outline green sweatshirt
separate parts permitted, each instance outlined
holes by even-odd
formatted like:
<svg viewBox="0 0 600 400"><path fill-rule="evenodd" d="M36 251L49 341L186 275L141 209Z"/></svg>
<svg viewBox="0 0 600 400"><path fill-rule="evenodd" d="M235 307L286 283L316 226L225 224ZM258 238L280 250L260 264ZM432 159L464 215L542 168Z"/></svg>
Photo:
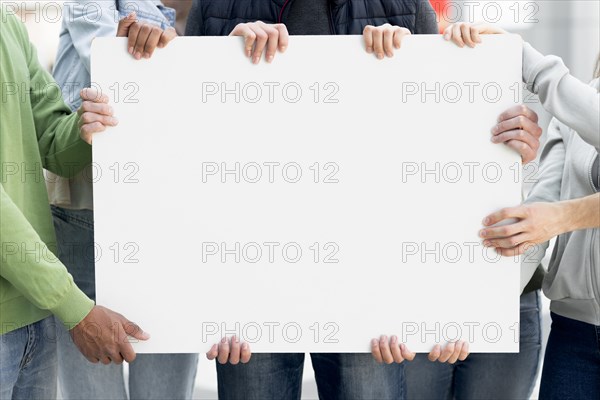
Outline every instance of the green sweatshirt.
<svg viewBox="0 0 600 400"><path fill-rule="evenodd" d="M69 328L80 322L95 305L76 285L64 265L54 256L55 238L42 167L62 176L69 178L91 162L91 147L79 137L78 118L64 103L59 88L51 77L39 64L36 51L29 41L25 26L13 16L5 14L0 7L0 187L0 335L40 320L52 314L58 316Z"/></svg>

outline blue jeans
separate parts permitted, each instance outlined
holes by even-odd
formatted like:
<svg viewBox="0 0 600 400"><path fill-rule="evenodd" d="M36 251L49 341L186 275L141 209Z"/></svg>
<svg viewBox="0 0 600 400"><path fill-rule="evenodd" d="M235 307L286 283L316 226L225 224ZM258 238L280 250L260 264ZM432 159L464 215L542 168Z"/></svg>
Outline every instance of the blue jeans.
<svg viewBox="0 0 600 400"><path fill-rule="evenodd" d="M414 361L406 364L407 399L414 399L458 400L467 399L497 399L501 400L518 399L528 399L533 389L538 368L541 348L541 340L539 291L534 291L521 296L520 326L520 353L510 353L486 354L480 353L472 354L464 361L460 361L453 365L429 362L426 354L418 354Z"/></svg>
<svg viewBox="0 0 600 400"><path fill-rule="evenodd" d="M600 399L600 326L596 326L551 313L552 321L551 330L546 348L539 400Z"/></svg>
<svg viewBox="0 0 600 400"><path fill-rule="evenodd" d="M122 366L113 364L107 365L89 363L77 349L62 324L57 324L58 340L58 371L59 385L64 399L82 400L87 399L97 399L110 400L127 398ZM190 399L192 396L198 361L198 354L138 354L136 360L129 365L129 398L134 399ZM59 257L73 276L75 283L91 298L95 300L94 238L93 231L93 212L88 210L70 210L56 207L52 207L56 232Z"/></svg>
<svg viewBox="0 0 600 400"><path fill-rule="evenodd" d="M329 400L356 400L360 399L369 400L404 399L404 364L385 365L376 363L370 353L344 354L312 353L311 357L320 399ZM223 400L278 400L282 399L289 400L300 399L303 369L305 357L304 353L259 353L253 355L248 364L222 365L217 363L218 387L219 398Z"/></svg>
<svg viewBox="0 0 600 400"><path fill-rule="evenodd" d="M27 400L50 400L56 398L57 359L56 355L57 351L55 334L54 317L49 317L42 320L7 333L0 336L0 400L20 399Z"/></svg>

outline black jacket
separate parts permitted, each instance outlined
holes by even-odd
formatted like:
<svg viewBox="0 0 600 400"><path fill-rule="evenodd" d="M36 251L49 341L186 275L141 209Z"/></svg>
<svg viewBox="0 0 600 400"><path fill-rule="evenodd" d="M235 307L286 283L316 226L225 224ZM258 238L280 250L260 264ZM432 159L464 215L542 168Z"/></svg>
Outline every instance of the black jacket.
<svg viewBox="0 0 600 400"><path fill-rule="evenodd" d="M362 34L363 30L366 25L378 26L387 23L407 28L414 34L437 34L438 30L435 13L428 0L329 0L329 17L332 34L346 35L351 34ZM296 0L194 0L187 22L186 36L227 36L238 23L261 21L268 23L285 23L290 3Z"/></svg>

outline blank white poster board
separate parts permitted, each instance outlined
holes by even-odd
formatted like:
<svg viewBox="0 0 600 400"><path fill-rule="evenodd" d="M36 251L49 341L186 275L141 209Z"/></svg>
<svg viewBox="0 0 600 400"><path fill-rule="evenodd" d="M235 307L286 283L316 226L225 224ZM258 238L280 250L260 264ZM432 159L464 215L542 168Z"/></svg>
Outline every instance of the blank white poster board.
<svg viewBox="0 0 600 400"><path fill-rule="evenodd" d="M492 144L490 132L501 112L520 102L521 42L515 35L487 37L476 49L461 49L437 36L408 36L394 58L381 61L365 53L361 37L292 37L287 52L277 56L272 64L252 65L243 53L241 38L180 38L156 52L151 60L135 61L126 51L125 39L95 39L93 46L92 79L109 97L121 124L94 138L96 277L98 303L121 312L151 334L151 340L134 345L137 352L205 352L223 336L237 335L257 352L369 352L371 338L395 334L414 351L429 352L434 344L457 339L470 340L472 352L518 352L519 290L519 258L501 258L491 249L484 249L478 235L484 216L495 210L520 203L520 157L506 146Z"/></svg>

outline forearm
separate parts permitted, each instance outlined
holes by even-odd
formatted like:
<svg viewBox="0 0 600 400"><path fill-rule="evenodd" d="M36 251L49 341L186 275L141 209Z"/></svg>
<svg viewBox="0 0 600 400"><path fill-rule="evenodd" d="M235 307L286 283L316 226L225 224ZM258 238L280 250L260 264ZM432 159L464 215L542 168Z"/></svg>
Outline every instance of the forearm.
<svg viewBox="0 0 600 400"><path fill-rule="evenodd" d="M30 98L31 108L40 154L45 169L64 177L72 177L92 162L91 147L80 138L79 131L79 114L70 112L72 111L65 103L60 92L60 89L52 77L39 63L35 48L30 45L25 50L29 72L31 92Z"/></svg>
<svg viewBox="0 0 600 400"><path fill-rule="evenodd" d="M64 322L70 324L76 324L84 318L93 306L93 302L76 286L66 268L54 255L40 237L16 204L0 184L0 213L2 217L0 228L3 252L0 262L0 276L5 279L25 297L38 308L50 311L57 316ZM31 249L35 249L35 254L31 254ZM28 257L23 256L27 251Z"/></svg>
<svg viewBox="0 0 600 400"><path fill-rule="evenodd" d="M43 154L43 162L44 168L62 177L70 178L76 175L92 162L92 151L90 145L81 139L78 124L79 116L75 113L67 117L63 117L54 130L46 133L39 141L40 153Z"/></svg>
<svg viewBox="0 0 600 400"><path fill-rule="evenodd" d="M560 210L563 222L564 233L577 230L597 228L600 227L600 193L596 193L596 194L577 199L569 200L560 202Z"/></svg>

